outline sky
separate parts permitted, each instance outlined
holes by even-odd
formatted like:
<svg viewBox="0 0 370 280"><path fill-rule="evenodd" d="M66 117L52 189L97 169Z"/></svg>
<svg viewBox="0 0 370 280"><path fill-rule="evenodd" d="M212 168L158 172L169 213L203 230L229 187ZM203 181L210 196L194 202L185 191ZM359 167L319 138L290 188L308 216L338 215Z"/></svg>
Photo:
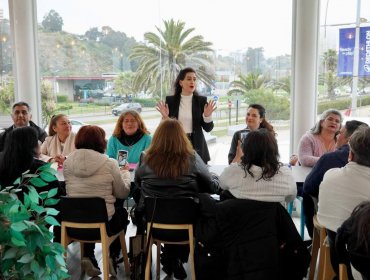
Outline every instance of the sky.
<svg viewBox="0 0 370 280"><path fill-rule="evenodd" d="M264 47L266 57L272 57L291 53L292 21L292 0L230 0L226 1L204 0L188 0L184 1L172 0L106 0L102 1L96 0L37 0L37 11L38 21L41 22L44 16L52 9L58 12L64 20L63 30L75 34L84 34L89 28L94 27L111 26L114 30L123 32L129 37L133 37L138 41L143 41L143 36L146 31L156 32L156 25L163 29L163 20L171 19L185 21L185 28L196 28L192 35L202 35L206 41L213 43L213 49L221 54L227 54L231 52L243 52L249 48ZM359 0L321 0L321 25L331 25L341 23L354 23L356 18L356 5ZM361 17L365 18L370 22L370 0L361 0ZM0 6L7 10L7 0L0 0Z"/></svg>
<svg viewBox="0 0 370 280"><path fill-rule="evenodd" d="M226 1L196 0L177 1L173 0L137 0L133 1L111 0L100 1L96 0L65 0L61 1L51 0L38 0L38 21L41 22L44 15L48 13L50 9L54 9L60 14L64 21L63 29L71 33L82 34L91 27L99 27L107 25L118 31L124 32L127 36L132 37L139 41L143 40L144 33L150 31L156 31L155 26L163 27L162 19L167 20L171 19L185 21L185 28L196 28L192 35L202 35L205 40L213 43L213 49L220 52L244 51L249 47L264 47L266 56L282 55L291 53L291 29L292 14L291 0L230 0Z"/></svg>

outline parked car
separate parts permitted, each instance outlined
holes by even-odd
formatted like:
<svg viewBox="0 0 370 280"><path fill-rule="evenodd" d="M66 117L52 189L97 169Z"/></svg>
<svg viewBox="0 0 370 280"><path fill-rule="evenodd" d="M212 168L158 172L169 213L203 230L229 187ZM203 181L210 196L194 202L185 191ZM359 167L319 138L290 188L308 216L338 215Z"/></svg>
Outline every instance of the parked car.
<svg viewBox="0 0 370 280"><path fill-rule="evenodd" d="M88 125L88 124L77 120L71 119L69 119L72 126L72 131L75 133L77 133L79 129L83 126Z"/></svg>
<svg viewBox="0 0 370 280"><path fill-rule="evenodd" d="M142 107L140 103L124 103L112 109L112 114L116 116L120 115L123 111L128 110L134 110L138 112L139 113L141 113L142 109Z"/></svg>

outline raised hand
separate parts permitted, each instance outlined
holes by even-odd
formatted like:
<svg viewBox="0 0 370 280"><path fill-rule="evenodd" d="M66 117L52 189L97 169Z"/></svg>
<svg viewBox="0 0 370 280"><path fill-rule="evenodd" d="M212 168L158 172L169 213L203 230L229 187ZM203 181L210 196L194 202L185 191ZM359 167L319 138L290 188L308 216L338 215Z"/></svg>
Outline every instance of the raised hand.
<svg viewBox="0 0 370 280"><path fill-rule="evenodd" d="M204 116L207 117L211 116L213 112L217 109L216 102L214 100L210 100L206 105L205 103L204 110Z"/></svg>
<svg viewBox="0 0 370 280"><path fill-rule="evenodd" d="M163 101L159 101L156 106L156 110L160 112L162 116L162 118L168 118L169 112L168 104L167 104Z"/></svg>

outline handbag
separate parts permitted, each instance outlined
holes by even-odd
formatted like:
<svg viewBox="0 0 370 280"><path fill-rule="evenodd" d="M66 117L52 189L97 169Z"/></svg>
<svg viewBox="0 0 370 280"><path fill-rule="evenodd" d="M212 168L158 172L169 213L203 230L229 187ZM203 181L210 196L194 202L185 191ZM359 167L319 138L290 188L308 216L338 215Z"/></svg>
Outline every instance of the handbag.
<svg viewBox="0 0 370 280"><path fill-rule="evenodd" d="M139 280L144 279L145 273L146 254L145 250L146 246L146 241L147 239L145 234L139 234L141 235L131 236L129 239L129 251L128 255L130 260L130 279L135 280Z"/></svg>

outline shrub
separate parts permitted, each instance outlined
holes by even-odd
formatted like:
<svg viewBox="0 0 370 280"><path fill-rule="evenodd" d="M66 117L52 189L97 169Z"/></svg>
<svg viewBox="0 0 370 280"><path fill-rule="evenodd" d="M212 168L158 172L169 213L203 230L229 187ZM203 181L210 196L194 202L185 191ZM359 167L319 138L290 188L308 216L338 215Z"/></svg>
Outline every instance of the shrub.
<svg viewBox="0 0 370 280"><path fill-rule="evenodd" d="M66 103L68 100L68 96L66 95L57 95L57 103Z"/></svg>

